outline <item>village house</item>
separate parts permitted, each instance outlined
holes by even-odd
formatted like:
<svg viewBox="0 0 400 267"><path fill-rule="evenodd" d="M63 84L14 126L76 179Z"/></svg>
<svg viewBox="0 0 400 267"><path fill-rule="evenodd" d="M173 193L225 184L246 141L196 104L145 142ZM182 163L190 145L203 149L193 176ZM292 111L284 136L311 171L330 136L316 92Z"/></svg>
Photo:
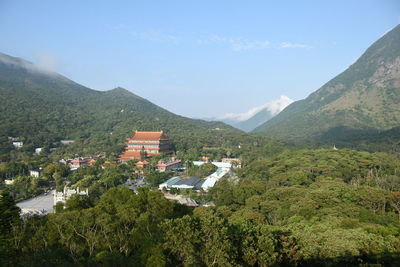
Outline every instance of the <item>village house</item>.
<svg viewBox="0 0 400 267"><path fill-rule="evenodd" d="M79 167L88 166L90 165L93 159L92 158L88 158L78 157L79 158L72 159L68 164L69 168L72 170L79 168Z"/></svg>
<svg viewBox="0 0 400 267"><path fill-rule="evenodd" d="M147 157L158 155L162 153L172 153L170 142L168 138L165 135L163 131L155 132L148 132L136 131L133 137L127 139L125 150L120 157L120 162L126 162L130 160L141 160Z"/></svg>
<svg viewBox="0 0 400 267"><path fill-rule="evenodd" d="M139 162L135 163L135 166L141 169L147 168L149 166L149 162L145 160L141 161L137 161Z"/></svg>
<svg viewBox="0 0 400 267"><path fill-rule="evenodd" d="M205 162L206 162L206 163L210 161L209 157L204 156L199 160Z"/></svg>
<svg viewBox="0 0 400 267"><path fill-rule="evenodd" d="M35 154L39 155L39 154L43 152L44 148L42 147L38 148L35 148Z"/></svg>
<svg viewBox="0 0 400 267"><path fill-rule="evenodd" d="M12 178L6 178L4 181L4 182L6 185L10 185L14 184L14 179Z"/></svg>
<svg viewBox="0 0 400 267"><path fill-rule="evenodd" d="M65 140L60 140L60 143L63 145L67 145L71 144L75 142L75 140L69 139L63 139Z"/></svg>
<svg viewBox="0 0 400 267"><path fill-rule="evenodd" d="M12 143L15 148L22 148L23 146L23 142L21 141L14 141L16 142L12 142Z"/></svg>
<svg viewBox="0 0 400 267"><path fill-rule="evenodd" d="M162 160L158 161L157 166L158 171L160 172L171 171L176 169L180 167L181 165L181 160L179 160L174 157L173 157L168 161Z"/></svg>
<svg viewBox="0 0 400 267"><path fill-rule="evenodd" d="M38 168L40 169L36 169L30 170L30 176L33 177L37 178L40 177L42 170L42 168Z"/></svg>
<svg viewBox="0 0 400 267"><path fill-rule="evenodd" d="M94 166L96 164L97 160L95 158L91 158L88 162L88 166Z"/></svg>

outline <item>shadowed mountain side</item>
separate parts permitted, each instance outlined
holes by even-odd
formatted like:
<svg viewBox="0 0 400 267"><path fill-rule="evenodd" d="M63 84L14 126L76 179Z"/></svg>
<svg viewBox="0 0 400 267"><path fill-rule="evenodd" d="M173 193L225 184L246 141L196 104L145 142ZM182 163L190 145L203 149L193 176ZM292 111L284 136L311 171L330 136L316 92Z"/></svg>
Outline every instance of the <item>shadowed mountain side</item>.
<svg viewBox="0 0 400 267"><path fill-rule="evenodd" d="M319 145L329 144L331 146L335 145L338 148L348 148L372 152L381 151L379 152L400 153L400 127L396 127L386 131L376 130L378 129L365 129L365 130L350 128L352 127L339 126L331 129L321 134L316 138L315 143Z"/></svg>

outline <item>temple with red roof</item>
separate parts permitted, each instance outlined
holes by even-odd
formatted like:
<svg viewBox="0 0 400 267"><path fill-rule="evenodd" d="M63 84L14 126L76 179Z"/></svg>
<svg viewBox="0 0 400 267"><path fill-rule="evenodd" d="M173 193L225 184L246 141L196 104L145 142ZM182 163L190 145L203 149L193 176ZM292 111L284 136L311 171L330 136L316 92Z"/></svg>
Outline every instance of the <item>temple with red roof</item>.
<svg viewBox="0 0 400 267"><path fill-rule="evenodd" d="M127 139L125 150L120 157L120 162L126 162L130 160L141 160L148 156L158 155L162 153L172 153L171 147L169 139L165 135L163 131L152 132L140 131L135 131L133 137Z"/></svg>

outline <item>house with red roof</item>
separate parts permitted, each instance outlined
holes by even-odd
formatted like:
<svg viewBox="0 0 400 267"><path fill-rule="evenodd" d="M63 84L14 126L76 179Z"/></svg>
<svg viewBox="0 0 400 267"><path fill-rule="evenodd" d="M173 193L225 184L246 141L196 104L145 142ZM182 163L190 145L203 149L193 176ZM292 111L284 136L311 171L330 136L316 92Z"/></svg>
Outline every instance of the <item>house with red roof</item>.
<svg viewBox="0 0 400 267"><path fill-rule="evenodd" d="M149 166L149 162L145 160L143 161L137 161L139 162L135 163L135 166L141 169L147 168Z"/></svg>
<svg viewBox="0 0 400 267"><path fill-rule="evenodd" d="M173 157L169 160L162 160L158 161L157 166L158 171L161 172L169 171L180 167L181 165L181 160L179 160L177 159Z"/></svg>

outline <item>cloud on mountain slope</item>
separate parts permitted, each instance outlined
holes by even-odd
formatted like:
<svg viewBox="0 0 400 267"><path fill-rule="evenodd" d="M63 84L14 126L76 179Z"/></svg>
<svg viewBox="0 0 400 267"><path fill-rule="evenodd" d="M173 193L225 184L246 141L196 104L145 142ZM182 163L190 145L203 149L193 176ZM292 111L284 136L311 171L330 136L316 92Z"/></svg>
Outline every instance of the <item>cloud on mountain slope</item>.
<svg viewBox="0 0 400 267"><path fill-rule="evenodd" d="M244 121L249 119L259 112L264 109L267 109L271 114L273 116L277 114L294 101L288 97L283 95L279 98L275 100L271 101L259 106L253 108L243 113L228 113L221 116L217 117L218 120L230 120L240 122L240 121Z"/></svg>

